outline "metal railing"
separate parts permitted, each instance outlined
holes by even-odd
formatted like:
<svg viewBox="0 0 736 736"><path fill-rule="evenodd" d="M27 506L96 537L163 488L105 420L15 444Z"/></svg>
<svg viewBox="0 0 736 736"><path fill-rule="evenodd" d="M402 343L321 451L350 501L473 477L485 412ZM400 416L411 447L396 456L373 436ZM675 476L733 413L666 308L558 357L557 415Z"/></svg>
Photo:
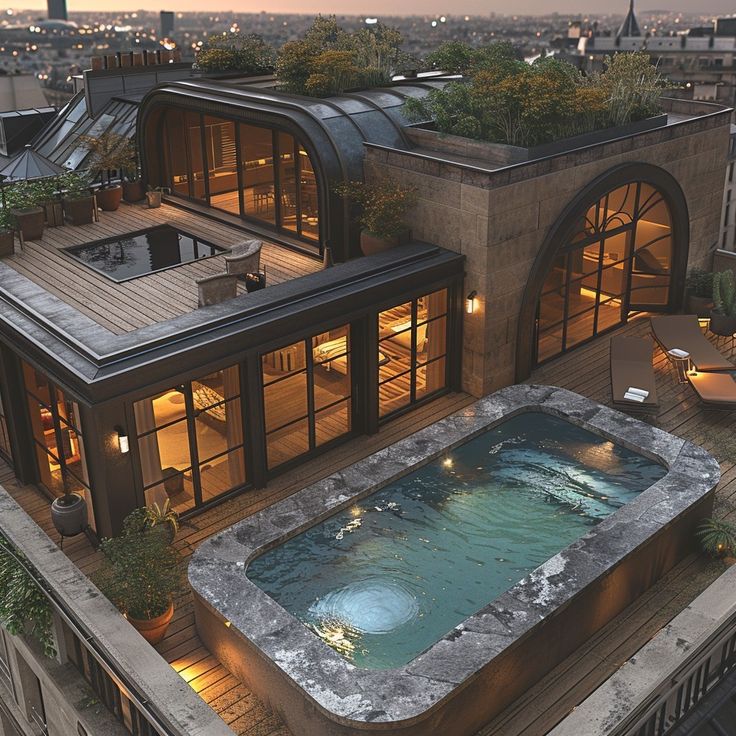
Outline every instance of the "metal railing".
<svg viewBox="0 0 736 736"><path fill-rule="evenodd" d="M648 698L611 732L609 736L667 736L736 666L736 612L710 636L667 681L662 683Z"/></svg>

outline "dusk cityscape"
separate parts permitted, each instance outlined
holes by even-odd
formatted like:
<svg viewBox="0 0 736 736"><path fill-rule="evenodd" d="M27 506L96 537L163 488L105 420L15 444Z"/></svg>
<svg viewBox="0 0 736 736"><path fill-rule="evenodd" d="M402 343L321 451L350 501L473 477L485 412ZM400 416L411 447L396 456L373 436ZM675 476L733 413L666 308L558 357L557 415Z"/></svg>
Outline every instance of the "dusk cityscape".
<svg viewBox="0 0 736 736"><path fill-rule="evenodd" d="M65 0L33 0L35 8L0 8L0 736L736 736L736 12L722 0L703 8L675 0L665 10L639 0L496 3L295 2L217 9L192 2L136 10L117 0L99 7Z"/></svg>

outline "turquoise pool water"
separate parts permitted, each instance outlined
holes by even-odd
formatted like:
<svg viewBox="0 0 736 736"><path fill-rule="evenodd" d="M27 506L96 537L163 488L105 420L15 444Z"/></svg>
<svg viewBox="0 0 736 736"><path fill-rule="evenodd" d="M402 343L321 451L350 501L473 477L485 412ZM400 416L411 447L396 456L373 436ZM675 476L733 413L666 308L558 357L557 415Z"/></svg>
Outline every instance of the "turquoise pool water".
<svg viewBox="0 0 736 736"><path fill-rule="evenodd" d="M667 473L664 467L566 421L538 412L527 412L511 419L313 527L253 560L246 569L249 579L358 667L381 669L405 665L470 616Z"/></svg>

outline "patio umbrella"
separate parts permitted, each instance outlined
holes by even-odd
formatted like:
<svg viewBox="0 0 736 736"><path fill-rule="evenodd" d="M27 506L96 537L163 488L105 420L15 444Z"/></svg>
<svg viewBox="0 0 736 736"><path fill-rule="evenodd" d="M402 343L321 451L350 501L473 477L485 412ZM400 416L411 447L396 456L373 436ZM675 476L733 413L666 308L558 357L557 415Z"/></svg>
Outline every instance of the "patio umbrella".
<svg viewBox="0 0 736 736"><path fill-rule="evenodd" d="M0 171L0 193L2 197L2 207L6 206L5 200L4 183L10 181L33 180L57 175L66 170L32 149L31 145L27 144L22 151L14 156Z"/></svg>

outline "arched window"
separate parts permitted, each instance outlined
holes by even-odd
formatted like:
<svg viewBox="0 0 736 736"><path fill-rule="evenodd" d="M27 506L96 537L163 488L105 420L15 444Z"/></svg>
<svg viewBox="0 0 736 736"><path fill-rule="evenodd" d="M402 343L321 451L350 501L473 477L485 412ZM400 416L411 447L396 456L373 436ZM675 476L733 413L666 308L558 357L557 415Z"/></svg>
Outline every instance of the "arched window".
<svg viewBox="0 0 736 736"><path fill-rule="evenodd" d="M663 193L653 185L644 181L630 181L614 188L571 214L572 227L562 229L555 241L556 246L551 267L547 271L537 300L534 342L534 363L541 363L624 323L631 312L664 309L669 305L673 270L673 227L670 207Z"/></svg>

